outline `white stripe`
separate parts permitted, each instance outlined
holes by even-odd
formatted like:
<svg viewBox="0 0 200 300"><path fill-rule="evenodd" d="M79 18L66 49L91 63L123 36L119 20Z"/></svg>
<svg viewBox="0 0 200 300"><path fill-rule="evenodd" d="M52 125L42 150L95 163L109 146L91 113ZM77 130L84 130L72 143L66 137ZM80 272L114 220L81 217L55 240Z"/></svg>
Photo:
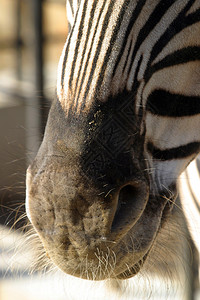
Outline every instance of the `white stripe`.
<svg viewBox="0 0 200 300"><path fill-rule="evenodd" d="M162 150L179 147L179 146L188 144L189 143L196 142L200 141L200 130L196 130L196 128L200 128L200 116L198 115L187 117L182 117L172 118L160 116L152 115L151 113L147 113L146 122L146 132L147 140L152 142L158 148Z"/></svg>

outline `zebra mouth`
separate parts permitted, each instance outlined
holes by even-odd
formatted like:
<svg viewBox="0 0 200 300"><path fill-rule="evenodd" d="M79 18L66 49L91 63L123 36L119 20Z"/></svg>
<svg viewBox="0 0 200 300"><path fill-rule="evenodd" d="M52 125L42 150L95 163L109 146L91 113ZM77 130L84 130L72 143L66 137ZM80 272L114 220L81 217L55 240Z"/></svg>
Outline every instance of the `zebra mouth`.
<svg viewBox="0 0 200 300"><path fill-rule="evenodd" d="M116 276L117 279L121 279L122 280L131 278L137 274L139 272L146 260L150 251L150 248L141 260L139 260L139 262L135 264Z"/></svg>
<svg viewBox="0 0 200 300"><path fill-rule="evenodd" d="M155 230L155 234L151 241L150 239L148 248L144 253L144 254L139 261L132 266L129 267L124 271L120 273L115 277L118 279L122 279L122 280L131 278L137 274L143 266L153 247L156 240L158 234L160 230L164 225L168 218L173 208L173 206L176 196L176 194L174 194L173 199L171 196L170 201L166 200L170 198L165 197L165 203L161 209L162 205L160 205L161 210L160 219L159 217L157 221L158 223L157 229ZM163 202L163 196L161 195L162 196L158 196L157 201Z"/></svg>

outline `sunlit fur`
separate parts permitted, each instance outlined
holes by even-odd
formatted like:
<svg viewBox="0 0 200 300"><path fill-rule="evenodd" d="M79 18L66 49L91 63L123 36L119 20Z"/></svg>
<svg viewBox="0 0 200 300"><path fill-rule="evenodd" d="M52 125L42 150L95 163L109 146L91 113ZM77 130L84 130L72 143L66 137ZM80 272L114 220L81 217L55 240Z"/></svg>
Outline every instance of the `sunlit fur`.
<svg viewBox="0 0 200 300"><path fill-rule="evenodd" d="M167 238L169 219L173 214L177 192L176 184L179 176L200 151L200 97L199 82L200 50L200 4L198 0L138 0L113 0L91 1L81 0L68 3L71 26L71 30L63 50L59 65L56 97L51 108L43 141L36 157L27 172L27 214L40 238L49 257L65 273L81 278L93 280L127 279L142 271L149 260L151 266L156 255L162 259L161 249L165 244L162 237Z"/></svg>
<svg viewBox="0 0 200 300"><path fill-rule="evenodd" d="M183 229L182 210L178 205L175 215L160 233L156 243L144 267L136 278L129 280L122 281L117 279L110 279L103 282L86 282L59 272L57 268L48 257L37 234L30 224L25 225L23 231L23 236L21 236L22 230L19 231L20 235L16 237L16 242L14 245L14 254L9 263L8 268L12 271L15 276L19 276L17 270L11 267L15 260L15 255L22 253L26 248L30 255L30 263L22 272L28 273L31 280L32 276L37 272L37 276L39 280L43 280L49 276L52 290L56 293L56 289L63 289L63 294L70 299L79 300L77 299L87 300L107 298L114 300L122 299L125 300L129 298L132 293L132 299L139 299L146 296L149 299L154 299L154 294L158 288L156 281L160 277L160 287L165 290L166 298L172 295L176 296L182 290L182 296L187 292L188 276L188 266L191 264L190 259L190 252L187 258L185 251L191 252L188 243L185 230ZM110 260L109 256L105 257L99 253L99 271L102 265L109 264ZM16 222L27 216L23 214ZM112 269L111 264L109 269ZM115 264L113 259L113 265Z"/></svg>

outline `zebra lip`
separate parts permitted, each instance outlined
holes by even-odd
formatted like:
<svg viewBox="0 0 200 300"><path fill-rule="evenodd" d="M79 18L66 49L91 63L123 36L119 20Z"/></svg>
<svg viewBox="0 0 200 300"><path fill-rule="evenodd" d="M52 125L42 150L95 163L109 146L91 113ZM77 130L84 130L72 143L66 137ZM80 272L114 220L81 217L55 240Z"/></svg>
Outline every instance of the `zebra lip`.
<svg viewBox="0 0 200 300"><path fill-rule="evenodd" d="M122 280L131 278L132 277L138 273L142 267L150 251L150 249L149 249L142 259L137 263L133 266L128 268L128 269L121 273L116 276L117 279L122 279Z"/></svg>
<svg viewBox="0 0 200 300"><path fill-rule="evenodd" d="M142 258L135 264L131 267L128 268L124 271L116 276L117 279L127 279L132 277L138 273L143 266L154 244L156 237L150 246L150 247ZM166 199L166 202L162 210L162 213L160 221L160 229L164 225L166 220L167 220L168 215L169 215L173 208L173 204L175 200L176 196L175 194L172 200L172 197L170 200L172 201L167 201ZM161 200L160 203L162 203L163 197L159 195L157 199L157 200L160 199ZM159 229L158 230L155 236L157 236Z"/></svg>

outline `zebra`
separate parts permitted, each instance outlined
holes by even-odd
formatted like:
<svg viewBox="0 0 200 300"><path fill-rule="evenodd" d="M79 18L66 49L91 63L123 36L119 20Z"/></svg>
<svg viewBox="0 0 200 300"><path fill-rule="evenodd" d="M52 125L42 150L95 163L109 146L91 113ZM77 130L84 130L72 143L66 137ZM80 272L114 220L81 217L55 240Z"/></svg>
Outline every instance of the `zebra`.
<svg viewBox="0 0 200 300"><path fill-rule="evenodd" d="M200 117L200 91L199 87L200 69L200 1L196 0L68 0L67 9L70 30L60 60L58 68L56 97L52 104L47 123L43 140L37 155L27 171L26 207L27 215L41 240L50 260L65 273L85 279L96 280L131 278L140 271L153 250L160 233L167 224L174 207L177 194L177 184L179 176L196 157L200 151Z"/></svg>

